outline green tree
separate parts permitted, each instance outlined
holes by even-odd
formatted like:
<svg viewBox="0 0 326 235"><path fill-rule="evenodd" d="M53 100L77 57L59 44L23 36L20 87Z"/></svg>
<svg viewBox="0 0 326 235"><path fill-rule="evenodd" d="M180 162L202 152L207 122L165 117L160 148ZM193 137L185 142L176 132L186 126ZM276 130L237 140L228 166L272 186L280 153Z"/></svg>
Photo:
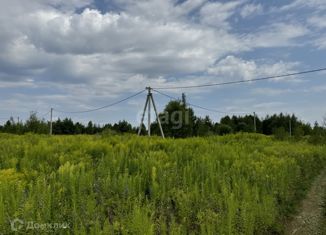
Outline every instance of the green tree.
<svg viewBox="0 0 326 235"><path fill-rule="evenodd" d="M35 133L44 134L48 133L48 124L43 121L38 119L36 112L31 112L29 119L27 120L25 124L26 132L30 132Z"/></svg>
<svg viewBox="0 0 326 235"><path fill-rule="evenodd" d="M132 130L132 125L126 121L124 120L122 121L117 122L119 123L114 124L113 129L114 130L121 133L131 133L133 129Z"/></svg>
<svg viewBox="0 0 326 235"><path fill-rule="evenodd" d="M223 135L230 134L232 133L232 129L231 126L230 126L226 124L220 124L218 125L217 126L217 132L219 135Z"/></svg>
<svg viewBox="0 0 326 235"><path fill-rule="evenodd" d="M65 118L62 122L62 134L76 134L75 127L75 125L71 119Z"/></svg>
<svg viewBox="0 0 326 235"><path fill-rule="evenodd" d="M229 116L224 116L226 117L221 118L220 123L221 125L225 125L231 128L231 132L233 132L233 126L234 126L233 122Z"/></svg>
<svg viewBox="0 0 326 235"><path fill-rule="evenodd" d="M87 126L85 130L87 134L94 134L95 133L95 129L92 121L89 121Z"/></svg>
<svg viewBox="0 0 326 235"><path fill-rule="evenodd" d="M199 136L205 136L213 134L213 124L209 116L204 117L206 118L197 118L195 119L194 130L194 135Z"/></svg>
<svg viewBox="0 0 326 235"><path fill-rule="evenodd" d="M184 94L181 102L180 100L174 101L170 101L166 106L163 113L160 113L159 115L165 135L171 137L180 138L189 137L193 135L193 130L195 118L193 110L187 106L186 98ZM159 135L159 130L157 122L152 125L154 133Z"/></svg>
<svg viewBox="0 0 326 235"><path fill-rule="evenodd" d="M302 126L298 126L294 129L293 133L294 137L298 140L302 138L303 137L305 133L303 128Z"/></svg>
<svg viewBox="0 0 326 235"><path fill-rule="evenodd" d="M85 129L84 131L85 128L84 125L80 124L82 123L77 122L74 126L76 127L74 128L75 134L80 134L84 133Z"/></svg>

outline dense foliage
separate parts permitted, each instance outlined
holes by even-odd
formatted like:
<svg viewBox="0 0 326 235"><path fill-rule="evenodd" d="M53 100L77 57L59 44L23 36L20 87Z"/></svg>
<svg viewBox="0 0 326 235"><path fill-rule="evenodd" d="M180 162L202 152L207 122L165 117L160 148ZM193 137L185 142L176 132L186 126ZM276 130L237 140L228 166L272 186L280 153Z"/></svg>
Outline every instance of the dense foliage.
<svg viewBox="0 0 326 235"><path fill-rule="evenodd" d="M85 125L79 122L73 122L71 118L66 118L62 120L60 119L53 121L53 134L63 135L82 134L88 134L90 135L100 133L109 130L113 133L136 133L136 128L133 128L131 124L124 120L114 124L107 124L103 126L97 125L90 121ZM35 112L32 112L28 120L24 123L20 121L16 121L12 118L6 122L2 127L0 124L0 132L6 133L17 134L34 133L41 134L45 134L49 133L49 129L50 123L44 120L38 118Z"/></svg>
<svg viewBox="0 0 326 235"><path fill-rule="evenodd" d="M226 116L222 118L219 123L215 123L207 116L203 118L195 116L193 110L185 106L180 101L171 101L160 115L164 132L167 137L182 138L198 136L222 135L241 132L254 133L254 115L238 116ZM319 142L326 139L326 121L323 126L319 126L317 122L313 127L301 121L294 115L286 115L282 114L276 115L268 116L263 119L256 117L257 131L255 132L267 135L274 135L280 139L284 139L290 136L289 125L291 120L291 136L298 138L305 136L313 136L313 142ZM69 117L62 120L60 119L53 121L53 134L63 135L82 134L96 134L104 132L108 132L112 134L131 133L138 133L138 127L133 127L131 124L124 120L114 124L97 125L90 121L85 125L79 122L73 122ZM0 132L16 134L33 133L44 134L49 133L49 122L37 118L36 114L32 113L29 119L25 123L16 121L12 118L6 122L2 127L0 124ZM151 124L152 135L160 135L160 131L157 122ZM144 125L142 129L142 134L146 134L146 129ZM165 113L173 113L178 115L165 115Z"/></svg>
<svg viewBox="0 0 326 235"><path fill-rule="evenodd" d="M0 134L0 231L6 234L11 232L10 221L16 218L39 223L69 223L68 228L53 232L67 234L249 234L282 233L281 222L285 216L292 212L297 201L303 197L305 189L326 163L326 147L306 143L280 142L268 137L256 134L243 134L214 137L183 139L178 140L129 136L49 136L29 135L19 136ZM52 231L28 231L36 234L52 232Z"/></svg>

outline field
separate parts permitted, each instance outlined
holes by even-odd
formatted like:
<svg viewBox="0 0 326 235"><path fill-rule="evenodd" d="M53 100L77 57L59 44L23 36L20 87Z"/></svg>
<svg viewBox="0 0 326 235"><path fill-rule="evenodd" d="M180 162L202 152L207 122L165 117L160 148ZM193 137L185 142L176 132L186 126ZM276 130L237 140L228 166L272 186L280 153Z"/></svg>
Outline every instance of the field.
<svg viewBox="0 0 326 235"><path fill-rule="evenodd" d="M0 234L10 234L14 231L38 234L53 232L59 234L282 234L284 219L293 211L314 178L326 164L326 147L315 146L302 142L281 142L265 136L252 134L241 134L217 137L182 139L167 139L127 136L54 136L28 135L20 136L0 134Z"/></svg>

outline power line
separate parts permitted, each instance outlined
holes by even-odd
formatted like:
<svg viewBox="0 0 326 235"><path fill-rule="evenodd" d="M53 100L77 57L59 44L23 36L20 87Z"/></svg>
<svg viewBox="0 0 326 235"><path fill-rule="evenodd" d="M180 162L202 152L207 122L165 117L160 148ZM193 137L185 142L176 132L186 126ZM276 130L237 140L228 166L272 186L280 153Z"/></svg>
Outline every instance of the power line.
<svg viewBox="0 0 326 235"><path fill-rule="evenodd" d="M187 102L187 105L201 109L212 112L223 114L248 114L245 112L226 112L218 110L208 108L194 104L190 103ZM173 100L179 100L179 99L164 93L159 91L155 89L152 90L160 94Z"/></svg>
<svg viewBox="0 0 326 235"><path fill-rule="evenodd" d="M42 118L44 118L49 114L50 114L51 111L49 111L44 114L39 116Z"/></svg>
<svg viewBox="0 0 326 235"><path fill-rule="evenodd" d="M115 102L98 108L86 110L80 111L65 111L54 109L52 109L56 111L56 112L68 114L74 114L85 113L97 111L103 109L114 106L115 105L119 104L125 101L135 97L141 94L145 91L145 89L132 95L120 100Z"/></svg>
<svg viewBox="0 0 326 235"><path fill-rule="evenodd" d="M178 89L182 89L199 88L205 87L220 86L227 85L244 83L256 81L260 81L278 78L282 78L287 77L298 75L313 73L324 71L326 71L326 68L319 68L321 69L310 70L293 73L290 73L281 75L271 76L253 79L245 80L241 80L226 82L218 83L214 83L197 85L185 86L165 87L156 87L152 88L158 90Z"/></svg>

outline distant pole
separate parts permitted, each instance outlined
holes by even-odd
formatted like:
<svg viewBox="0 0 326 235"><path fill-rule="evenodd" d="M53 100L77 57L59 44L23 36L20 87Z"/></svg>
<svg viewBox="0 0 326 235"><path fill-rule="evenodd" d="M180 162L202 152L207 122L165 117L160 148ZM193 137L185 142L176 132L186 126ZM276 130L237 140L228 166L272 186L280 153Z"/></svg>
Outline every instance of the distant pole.
<svg viewBox="0 0 326 235"><path fill-rule="evenodd" d="M148 106L148 136L151 136L151 88L149 87L147 87L148 91L148 103L149 101Z"/></svg>
<svg viewBox="0 0 326 235"><path fill-rule="evenodd" d="M20 119L19 116L17 117L18 125L20 123Z"/></svg>
<svg viewBox="0 0 326 235"><path fill-rule="evenodd" d="M256 133L257 132L256 121L256 114L254 111L253 115L254 113L254 132Z"/></svg>
<svg viewBox="0 0 326 235"><path fill-rule="evenodd" d="M53 120L53 108L51 108L50 113L50 130L49 134L52 135L53 131L53 122L52 124Z"/></svg>
<svg viewBox="0 0 326 235"><path fill-rule="evenodd" d="M291 138L292 135L292 124L291 119L290 117L289 124L289 134Z"/></svg>

